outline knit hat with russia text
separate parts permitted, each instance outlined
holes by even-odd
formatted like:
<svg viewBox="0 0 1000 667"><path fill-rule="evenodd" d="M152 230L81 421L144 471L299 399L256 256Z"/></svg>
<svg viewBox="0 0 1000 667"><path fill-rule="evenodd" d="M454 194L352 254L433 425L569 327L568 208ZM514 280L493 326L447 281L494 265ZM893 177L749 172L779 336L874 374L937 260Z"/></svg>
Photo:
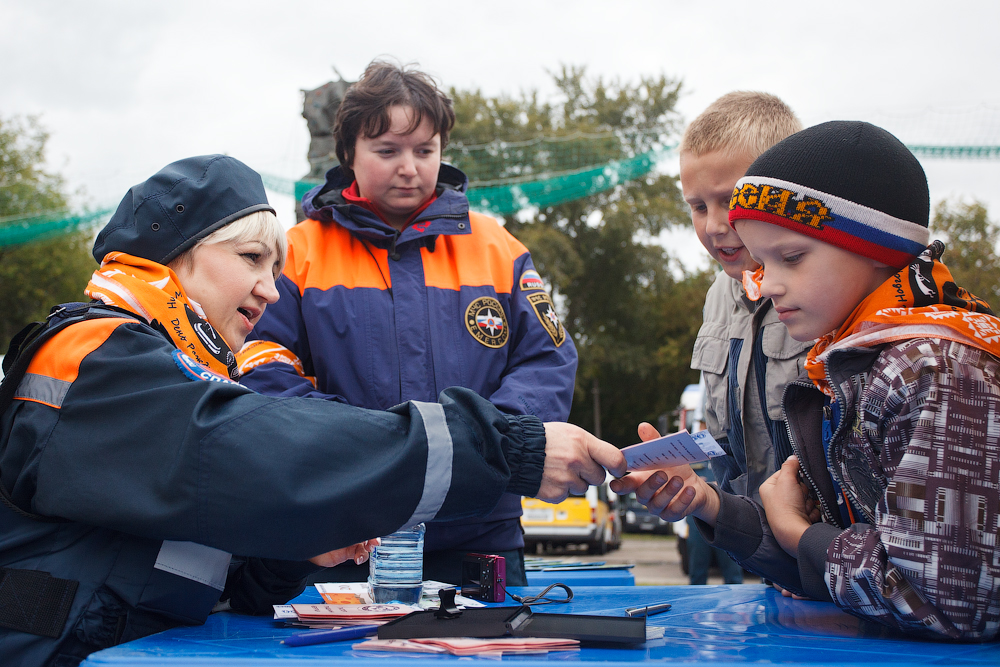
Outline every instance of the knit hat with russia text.
<svg viewBox="0 0 1000 667"><path fill-rule="evenodd" d="M729 220L751 219L776 224L896 268L904 267L925 248L928 242L929 194L926 176L916 157L892 134L871 124L857 121L832 121L805 129L779 142L756 159L736 185L730 205Z"/></svg>

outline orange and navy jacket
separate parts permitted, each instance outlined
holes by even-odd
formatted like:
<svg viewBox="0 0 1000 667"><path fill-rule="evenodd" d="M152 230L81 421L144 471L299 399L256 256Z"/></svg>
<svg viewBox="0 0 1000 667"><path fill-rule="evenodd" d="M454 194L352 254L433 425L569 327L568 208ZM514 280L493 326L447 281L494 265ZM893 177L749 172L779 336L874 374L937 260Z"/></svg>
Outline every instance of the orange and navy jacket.
<svg viewBox="0 0 1000 667"><path fill-rule="evenodd" d="M74 664L91 652L175 626L201 623L221 597L242 613L264 613L302 591L306 575L316 570L305 558L436 517L460 518L489 512L506 490L536 494L544 465L544 429L535 417L505 415L468 389L449 389L433 403L408 403L389 411L370 411L329 401L266 397L197 364L174 345L160 324L114 313L80 322L66 319L101 304L67 304L50 315L37 339L8 356L16 361L0 393L16 385L13 397L0 411L0 482L19 512L0 502L0 571L6 587L18 576L34 582L44 575L77 583L66 618L51 636L11 628L18 606L30 598L28 590L0 590L0 663L24 665ZM358 498L377 496L379 502L357 503Z"/></svg>
<svg viewBox="0 0 1000 667"><path fill-rule="evenodd" d="M527 249L492 218L469 212L464 173L442 164L435 200L400 233L365 208L344 198L342 191L353 183L337 166L327 174L327 182L306 194L302 206L309 218L290 230L288 260L278 284L280 300L268 308L252 336L268 343L250 343L239 356L245 384L264 394L327 398L369 408L385 409L408 400L433 401L447 386L470 388L508 414L531 414L545 421L565 421L570 411L577 363L576 350L559 319ZM454 531L441 525L427 527L426 549L465 548L504 550L522 547L519 498L506 497L487 521L476 521ZM301 370L288 362L298 359Z"/></svg>

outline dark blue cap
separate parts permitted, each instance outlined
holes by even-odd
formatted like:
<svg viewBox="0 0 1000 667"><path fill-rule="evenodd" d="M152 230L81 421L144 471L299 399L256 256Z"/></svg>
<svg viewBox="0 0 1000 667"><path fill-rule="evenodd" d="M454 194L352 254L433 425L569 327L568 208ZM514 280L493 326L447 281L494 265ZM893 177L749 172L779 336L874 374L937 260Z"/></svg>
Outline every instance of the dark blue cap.
<svg viewBox="0 0 1000 667"><path fill-rule="evenodd" d="M224 155L208 155L184 159L170 164L146 181L131 188L108 223L98 236L93 249L93 256L100 263L108 252L123 252L165 264L196 244L201 239L227 224L256 211L265 210L275 212L268 202L260 175L238 160Z"/></svg>

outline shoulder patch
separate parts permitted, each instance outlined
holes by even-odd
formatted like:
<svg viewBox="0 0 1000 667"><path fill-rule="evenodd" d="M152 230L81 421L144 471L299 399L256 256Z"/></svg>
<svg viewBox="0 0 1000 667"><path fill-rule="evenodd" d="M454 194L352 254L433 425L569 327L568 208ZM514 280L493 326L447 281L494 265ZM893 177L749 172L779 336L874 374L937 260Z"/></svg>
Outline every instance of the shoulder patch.
<svg viewBox="0 0 1000 667"><path fill-rule="evenodd" d="M244 386L239 383L229 379L218 373L198 363L192 358L180 350L173 350L172 355L175 363L181 371L188 379L195 380L228 384L239 386Z"/></svg>
<svg viewBox="0 0 1000 667"><path fill-rule="evenodd" d="M544 290L545 289L543 281L537 271L529 269L522 274L519 281L520 289L522 291Z"/></svg>
<svg viewBox="0 0 1000 667"><path fill-rule="evenodd" d="M540 322L552 339L557 348L565 341L566 335L565 330L555 310L554 305L548 293L543 291L538 293L530 294L526 296Z"/></svg>
<svg viewBox="0 0 1000 667"><path fill-rule="evenodd" d="M470 334L480 343L490 348L499 348L506 344L509 334L508 325L504 311L499 301L492 297L480 297L471 302L465 313L465 323Z"/></svg>

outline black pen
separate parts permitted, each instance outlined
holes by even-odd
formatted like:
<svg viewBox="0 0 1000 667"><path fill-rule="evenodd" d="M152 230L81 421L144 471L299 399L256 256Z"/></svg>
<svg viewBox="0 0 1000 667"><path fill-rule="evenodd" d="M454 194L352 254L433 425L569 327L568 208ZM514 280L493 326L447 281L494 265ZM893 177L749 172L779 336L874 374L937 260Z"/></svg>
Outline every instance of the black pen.
<svg viewBox="0 0 1000 667"><path fill-rule="evenodd" d="M631 617L636 616L649 616L667 611L673 606L669 603L662 603L660 604L650 605L642 607L626 608L626 615Z"/></svg>

